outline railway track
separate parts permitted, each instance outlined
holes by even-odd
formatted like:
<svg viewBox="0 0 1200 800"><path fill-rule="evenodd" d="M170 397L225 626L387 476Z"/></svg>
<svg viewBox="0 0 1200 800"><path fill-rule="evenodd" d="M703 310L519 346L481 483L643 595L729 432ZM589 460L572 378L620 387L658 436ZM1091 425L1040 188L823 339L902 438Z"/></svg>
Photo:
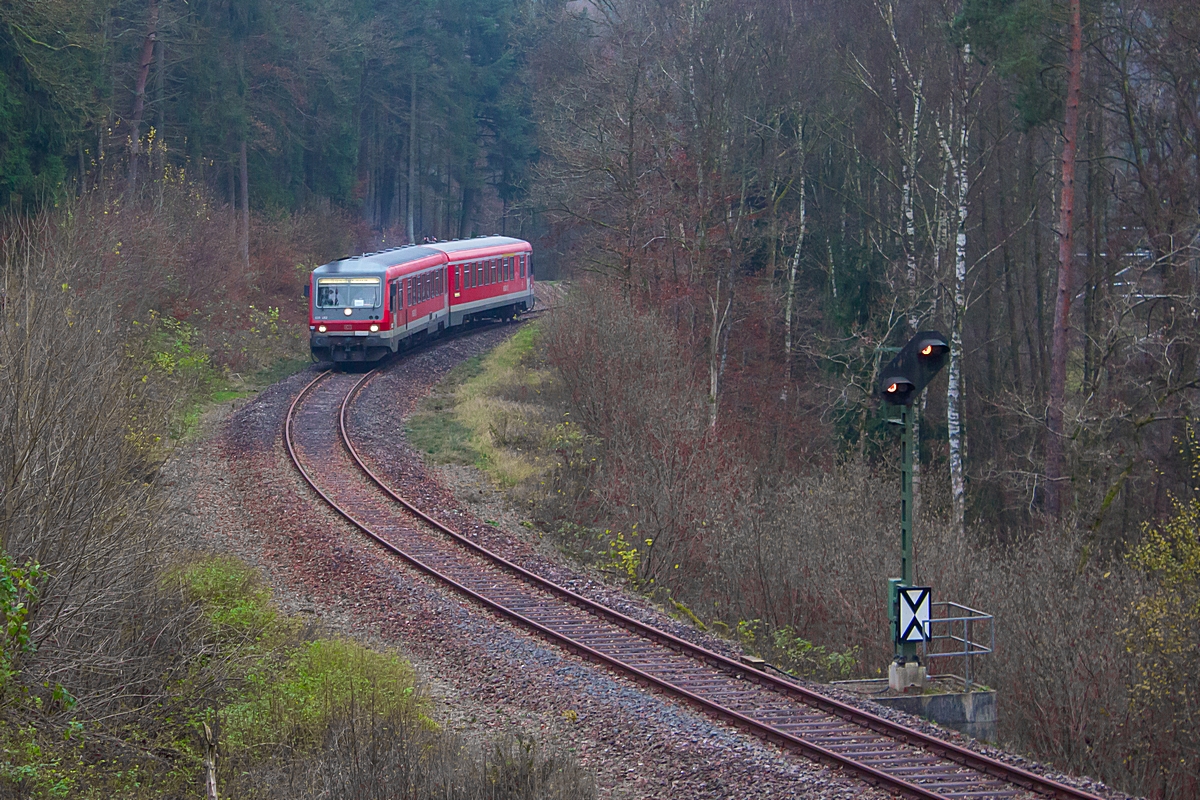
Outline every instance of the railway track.
<svg viewBox="0 0 1200 800"><path fill-rule="evenodd" d="M544 579L491 552L432 518L396 493L361 460L345 425L351 402L378 370L362 375L323 372L298 394L287 413L284 435L287 451L304 479L327 503L384 549L495 612L591 660L694 705L714 716L826 765L839 767L881 789L912 798L971 798L1042 797L1100 800L1097 796L1004 763L826 697L645 624Z"/></svg>

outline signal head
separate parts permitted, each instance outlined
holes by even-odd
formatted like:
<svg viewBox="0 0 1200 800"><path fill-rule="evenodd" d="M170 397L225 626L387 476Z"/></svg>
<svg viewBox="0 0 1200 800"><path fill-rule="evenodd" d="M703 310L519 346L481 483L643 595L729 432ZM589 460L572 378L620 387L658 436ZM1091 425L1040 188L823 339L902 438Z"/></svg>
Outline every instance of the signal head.
<svg viewBox="0 0 1200 800"><path fill-rule="evenodd" d="M880 383L884 399L891 403L899 405L907 404L909 400L915 393L915 387L911 380L903 376L894 374L890 375L885 374L882 378Z"/></svg>
<svg viewBox="0 0 1200 800"><path fill-rule="evenodd" d="M917 345L919 355L926 358L938 358L949 350L947 343L941 339L936 337L925 337L918 340Z"/></svg>
<svg viewBox="0 0 1200 800"><path fill-rule="evenodd" d="M887 402L898 405L907 405L913 401L948 360L949 348L944 337L936 331L922 331L905 345L882 371L878 386L878 393Z"/></svg>

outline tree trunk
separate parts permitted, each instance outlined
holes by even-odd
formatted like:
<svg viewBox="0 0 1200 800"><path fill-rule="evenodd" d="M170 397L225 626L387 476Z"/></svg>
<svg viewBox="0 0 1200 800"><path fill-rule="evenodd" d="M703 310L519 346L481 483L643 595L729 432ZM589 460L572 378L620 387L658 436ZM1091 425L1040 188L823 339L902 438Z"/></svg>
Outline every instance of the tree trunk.
<svg viewBox="0 0 1200 800"><path fill-rule="evenodd" d="M806 231L805 179L802 171L800 178L799 217L799 230L795 249L789 266L785 300L785 338L784 347L785 371L780 400L786 403L791 383L793 362L792 356L793 346L793 314L798 267ZM803 148L801 148L801 159L803 159ZM772 249L776 244L772 243Z"/></svg>
<svg viewBox="0 0 1200 800"><path fill-rule="evenodd" d="M417 137L417 76L414 68L411 78L410 95L410 117L408 145L408 178L406 212L406 234L409 244L415 243L414 210L416 195L416 159Z"/></svg>
<svg viewBox="0 0 1200 800"><path fill-rule="evenodd" d="M393 180L391 201L391 205L389 211L389 222L388 226L394 234L395 229L399 227L401 219L400 213L401 183L402 159L397 155L393 170Z"/></svg>
<svg viewBox="0 0 1200 800"><path fill-rule="evenodd" d="M911 128L907 133L907 140L902 164L903 178L901 207L904 229L904 238L903 247L906 259L906 277L910 294L909 305L909 325L913 335L917 332L920 320L917 311L917 278L915 217L913 196L917 162L918 132L922 109L922 81L918 79L915 84L913 94L914 105Z"/></svg>
<svg viewBox="0 0 1200 800"><path fill-rule="evenodd" d="M923 103L923 80L918 78L913 81L913 112L910 129L906 133L902 130L900 139L905 145L902 161L903 180L901 202L901 212L903 224L903 248L906 260L906 280L909 297L908 321L911 336L919 330L920 318L918 307L918 292L914 198L920 123ZM913 454L910 481L912 500L912 519L917 519L920 506L921 465L920 428L923 417L925 398L923 393L920 414L915 407L913 413ZM897 121L904 119L898 110Z"/></svg>
<svg viewBox="0 0 1200 800"><path fill-rule="evenodd" d="M244 270L248 273L250 269L249 250L249 225L248 182L247 143L243 136L240 145L239 163L240 171L241 214L240 249Z"/></svg>
<svg viewBox="0 0 1200 800"><path fill-rule="evenodd" d="M127 188L131 197L136 188L141 149L140 144L140 127L144 112L145 100L145 91L156 42L159 11L157 0L149 0L147 30L140 53L138 71L135 81L134 103L130 119L130 139L129 184Z"/></svg>
<svg viewBox="0 0 1200 800"><path fill-rule="evenodd" d="M472 189L467 185L461 187L461 205L459 217L458 236L465 239L468 235L468 231L471 221L471 208L474 202ZM502 233L505 232L506 213L501 217ZM508 209L505 203L505 211Z"/></svg>
<svg viewBox="0 0 1200 800"><path fill-rule="evenodd" d="M230 237L236 241L238 232L237 194L236 187L236 175L235 170L232 164L228 164L228 190L230 221Z"/></svg>
<svg viewBox="0 0 1200 800"><path fill-rule="evenodd" d="M968 134L965 118L960 121L960 154L954 166L957 189L957 210L953 291L953 308L950 341L947 392L947 418L953 523L960 534L965 533L965 481L964 472L965 438L962 423L962 390L963 328L966 309L965 293L966 267L966 237L967 199L969 180L967 173L966 152Z"/></svg>
<svg viewBox="0 0 1200 800"><path fill-rule="evenodd" d="M77 157L79 174L77 184L77 197L83 197L87 192L87 166L82 138L77 141Z"/></svg>
<svg viewBox="0 0 1200 800"><path fill-rule="evenodd" d="M1069 314L1073 288L1075 169L1082 68L1082 40L1080 0L1069 0L1069 26L1070 38L1067 63L1067 94L1063 129L1062 176L1060 199L1058 279L1057 283L1048 396L1046 450L1046 511L1053 518L1060 518L1065 506L1066 485L1064 446L1064 414L1066 369L1069 352Z"/></svg>
<svg viewBox="0 0 1200 800"><path fill-rule="evenodd" d="M963 377L962 372L964 318L967 310L965 297L968 199L969 189L969 130L967 112L969 97L964 76L958 103L956 157L948 141L943 137L943 145L948 164L953 173L957 192L956 203L956 224L952 323L951 328L947 392L947 418L953 523L960 535L965 535L965 480L964 465L966 445L962 422ZM964 45L962 56L964 69L970 64L970 45Z"/></svg>
<svg viewBox="0 0 1200 800"><path fill-rule="evenodd" d="M154 167L154 179L157 183L157 207L161 210L164 198L165 183L164 179L165 163L165 144L162 137L165 127L165 92L164 88L165 72L165 46L163 41L158 40L155 47L156 69L156 81L155 85L156 99L155 117L157 126L156 146L153 152L151 162Z"/></svg>
<svg viewBox="0 0 1200 800"><path fill-rule="evenodd" d="M723 342L727 341L726 330L732 303L732 293L721 310L721 281L718 277L715 297L710 298L712 324L710 333L709 358L710 386L709 404L710 408L709 428L715 430L718 420L720 379L724 351Z"/></svg>

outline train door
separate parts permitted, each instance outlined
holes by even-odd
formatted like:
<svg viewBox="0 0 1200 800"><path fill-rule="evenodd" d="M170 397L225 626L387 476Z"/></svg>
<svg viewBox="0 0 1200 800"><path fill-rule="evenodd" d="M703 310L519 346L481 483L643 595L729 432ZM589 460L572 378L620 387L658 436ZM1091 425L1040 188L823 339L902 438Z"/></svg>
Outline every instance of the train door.
<svg viewBox="0 0 1200 800"><path fill-rule="evenodd" d="M396 282L392 286L396 294L396 327L402 327L408 324L408 309L404 304L404 278L396 278Z"/></svg>

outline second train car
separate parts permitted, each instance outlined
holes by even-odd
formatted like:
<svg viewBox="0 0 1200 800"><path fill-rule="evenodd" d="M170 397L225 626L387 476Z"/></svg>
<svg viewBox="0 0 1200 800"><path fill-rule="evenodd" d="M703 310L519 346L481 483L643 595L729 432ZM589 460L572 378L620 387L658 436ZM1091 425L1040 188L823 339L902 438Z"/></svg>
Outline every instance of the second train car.
<svg viewBox="0 0 1200 800"><path fill-rule="evenodd" d="M330 262L314 270L305 293L310 297L310 349L315 359L339 363L376 361L419 338L480 319L507 319L534 308L534 282L531 245L523 240L498 235L405 246Z"/></svg>

